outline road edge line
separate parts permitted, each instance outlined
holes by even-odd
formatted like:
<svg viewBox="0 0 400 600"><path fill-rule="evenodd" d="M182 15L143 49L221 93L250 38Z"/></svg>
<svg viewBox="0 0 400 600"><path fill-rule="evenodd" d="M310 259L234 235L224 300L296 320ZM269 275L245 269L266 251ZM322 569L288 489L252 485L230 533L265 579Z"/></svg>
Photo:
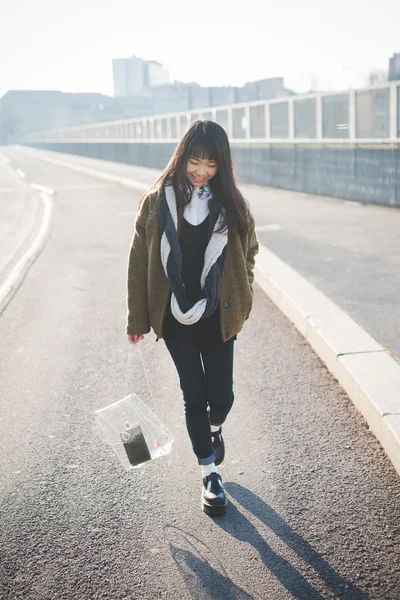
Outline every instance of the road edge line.
<svg viewBox="0 0 400 600"><path fill-rule="evenodd" d="M0 316L20 287L31 267L41 252L44 247L49 235L53 209L53 204L50 196L42 192L40 196L44 206L44 212L40 229L30 247L19 260L6 279L0 286Z"/></svg>

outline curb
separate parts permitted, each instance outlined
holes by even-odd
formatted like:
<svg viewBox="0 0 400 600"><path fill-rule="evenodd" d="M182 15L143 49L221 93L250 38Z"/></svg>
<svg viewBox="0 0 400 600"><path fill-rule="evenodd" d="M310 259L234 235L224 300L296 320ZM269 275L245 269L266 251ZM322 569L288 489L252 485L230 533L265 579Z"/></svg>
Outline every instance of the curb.
<svg viewBox="0 0 400 600"><path fill-rule="evenodd" d="M332 301L275 254L260 244L260 251L256 258L255 273L255 281L283 313L297 328L339 383L353 403L363 416L372 432L381 444L396 470L400 475L400 366L383 347ZM80 166L70 162L42 155L40 150L27 149L21 150L27 154L34 155L50 163L78 171L105 181L112 181L125 188L137 191L146 191L150 184L102 173L93 169Z"/></svg>
<svg viewBox="0 0 400 600"><path fill-rule="evenodd" d="M300 332L336 379L356 407L361 413L393 464L398 474L400 474L400 366L383 347L332 301L265 246L260 245L260 251L256 259L255 280L262 289Z"/></svg>

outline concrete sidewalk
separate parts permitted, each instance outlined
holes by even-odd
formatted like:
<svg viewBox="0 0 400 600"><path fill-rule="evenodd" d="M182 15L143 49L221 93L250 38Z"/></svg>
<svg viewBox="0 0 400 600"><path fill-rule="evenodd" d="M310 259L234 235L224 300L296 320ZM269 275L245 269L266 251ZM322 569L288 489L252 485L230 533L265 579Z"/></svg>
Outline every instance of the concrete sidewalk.
<svg viewBox="0 0 400 600"><path fill-rule="evenodd" d="M400 283L400 214L399 210L255 186L240 185L251 204L262 246L257 260L256 281L305 337L362 413L400 474L400 330L400 308L397 295ZM147 189L160 173L156 170L19 147L17 153L39 157L44 160L140 191Z"/></svg>

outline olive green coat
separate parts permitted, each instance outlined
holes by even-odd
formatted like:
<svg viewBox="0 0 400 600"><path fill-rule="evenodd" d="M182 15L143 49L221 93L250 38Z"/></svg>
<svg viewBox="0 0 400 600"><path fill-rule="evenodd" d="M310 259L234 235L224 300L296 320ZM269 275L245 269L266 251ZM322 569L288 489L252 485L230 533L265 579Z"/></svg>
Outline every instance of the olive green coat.
<svg viewBox="0 0 400 600"><path fill-rule="evenodd" d="M158 215L158 192L153 192L146 195L135 221L135 227L128 260L127 279L127 317L126 334L147 334L151 327L159 339L162 337L163 325L170 295L170 286L162 265L160 251L161 236ZM255 256L258 251L258 242L253 224L244 240L237 234L228 234L225 265L221 276L220 295L221 339L226 341L236 335L242 328L251 311L253 298L253 287Z"/></svg>

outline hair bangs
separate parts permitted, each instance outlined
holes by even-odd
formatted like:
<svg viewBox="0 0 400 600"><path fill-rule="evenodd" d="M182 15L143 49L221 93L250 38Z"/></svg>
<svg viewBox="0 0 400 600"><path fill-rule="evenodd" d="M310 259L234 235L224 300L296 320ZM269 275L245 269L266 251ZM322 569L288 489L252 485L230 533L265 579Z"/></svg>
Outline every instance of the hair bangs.
<svg viewBox="0 0 400 600"><path fill-rule="evenodd" d="M219 153L215 141L215 136L208 132L203 132L195 136L190 146L188 155L190 158L201 159L206 159L206 160L219 162Z"/></svg>

